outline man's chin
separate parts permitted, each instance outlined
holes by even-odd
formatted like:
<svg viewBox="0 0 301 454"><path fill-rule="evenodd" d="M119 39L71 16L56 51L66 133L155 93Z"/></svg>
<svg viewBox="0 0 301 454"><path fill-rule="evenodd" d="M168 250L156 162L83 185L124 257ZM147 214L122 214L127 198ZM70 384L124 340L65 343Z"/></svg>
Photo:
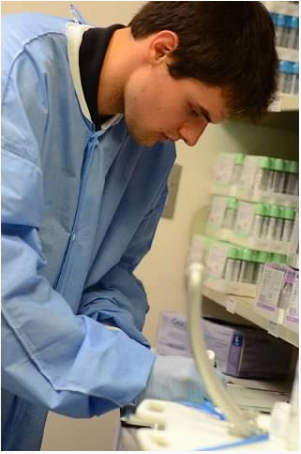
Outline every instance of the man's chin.
<svg viewBox="0 0 301 454"><path fill-rule="evenodd" d="M149 147L153 146L155 144L160 140L158 136L156 134L141 130L142 129L135 127L138 125L135 123L127 121L127 118L125 118L128 131L133 140L138 144L142 146Z"/></svg>
<svg viewBox="0 0 301 454"><path fill-rule="evenodd" d="M131 134L131 136L135 141L138 144L145 147L150 147L156 144L159 140L154 138L154 137L144 137L136 135Z"/></svg>

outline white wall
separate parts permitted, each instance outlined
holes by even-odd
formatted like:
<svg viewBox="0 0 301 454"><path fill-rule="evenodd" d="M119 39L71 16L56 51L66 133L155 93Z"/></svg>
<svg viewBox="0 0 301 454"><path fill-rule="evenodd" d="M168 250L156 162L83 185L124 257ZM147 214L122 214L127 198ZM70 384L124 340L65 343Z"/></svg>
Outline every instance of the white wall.
<svg viewBox="0 0 301 454"><path fill-rule="evenodd" d="M267 152L273 154L284 148L292 150L297 154L298 142L295 135L289 132L285 133L270 129L250 127L249 125L229 122L223 126L209 126L197 147L189 148L183 144L179 144L177 162L183 167L174 218L172 220L161 219L152 249L137 270L138 277L144 282L149 298L151 309L148 316L144 331L153 346L155 346L158 317L162 310L185 311L184 272L192 219L197 210L208 203L212 169L217 151L243 151L254 152L258 154ZM48 420L43 446L43 450L112 450L117 412L107 416L86 421L70 419L51 414ZM95 24L104 25L120 22L126 23L143 2L126 2L74 2L85 18ZM40 11L58 15L68 15L69 2L4 2L2 4L2 14L14 11Z"/></svg>
<svg viewBox="0 0 301 454"><path fill-rule="evenodd" d="M2 14L21 12L41 12L59 16L70 17L70 11L69 13L70 4L73 3L80 12L86 21L99 26L111 25L111 24L120 22L126 24L137 11L142 6L144 2L138 1L64 1L1 1Z"/></svg>

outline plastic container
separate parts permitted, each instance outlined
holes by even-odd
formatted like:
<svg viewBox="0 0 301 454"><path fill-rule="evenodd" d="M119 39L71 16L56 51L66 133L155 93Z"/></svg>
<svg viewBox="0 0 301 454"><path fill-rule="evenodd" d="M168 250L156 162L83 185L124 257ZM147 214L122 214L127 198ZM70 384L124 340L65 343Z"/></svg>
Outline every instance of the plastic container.
<svg viewBox="0 0 301 454"><path fill-rule="evenodd" d="M242 248L235 248L237 249L237 253L235 262L234 263L233 272L232 281L237 282L238 282L240 273L241 265L242 261L241 263Z"/></svg>
<svg viewBox="0 0 301 454"><path fill-rule="evenodd" d="M294 223L295 217L295 209L291 207L286 207L284 213L284 225L283 230L282 241L287 242L289 242L291 238Z"/></svg>
<svg viewBox="0 0 301 454"><path fill-rule="evenodd" d="M259 251L258 251L255 258L255 262L254 283L259 286L262 276L263 270L265 263L271 262L271 254L267 252Z"/></svg>
<svg viewBox="0 0 301 454"><path fill-rule="evenodd" d="M282 193L284 192L285 182L285 164L284 160L278 158L273 160L272 165L272 169L274 170L273 191L273 192L278 193Z"/></svg>
<svg viewBox="0 0 301 454"><path fill-rule="evenodd" d="M286 16L283 14L274 14L273 17L274 25L275 27L276 43L277 46L282 46L284 41L285 41L285 36L286 20Z"/></svg>
<svg viewBox="0 0 301 454"><path fill-rule="evenodd" d="M277 222L279 215L279 210L277 205L271 205L269 215L269 220L267 229L267 233L266 237L268 241L274 241L276 238L276 228Z"/></svg>
<svg viewBox="0 0 301 454"><path fill-rule="evenodd" d="M287 16L286 19L286 31L287 29L284 47L287 47L293 49L298 49L299 47L299 17L293 16Z"/></svg>
<svg viewBox="0 0 301 454"><path fill-rule="evenodd" d="M267 204L265 204L265 214L263 218L261 233L260 238L262 238L266 239L267 237L269 223L269 219L270 213L271 205Z"/></svg>
<svg viewBox="0 0 301 454"><path fill-rule="evenodd" d="M290 77L291 79L292 70L290 62L283 60L282 59L279 63L278 84L278 91L283 92L281 93L286 93L286 90L285 92L287 86L290 86L289 81Z"/></svg>
<svg viewBox="0 0 301 454"><path fill-rule="evenodd" d="M232 246L228 248L227 255L223 278L226 280L231 281L233 280L235 263L237 259L238 253L238 249Z"/></svg>
<svg viewBox="0 0 301 454"><path fill-rule="evenodd" d="M299 185L298 162L294 161L289 161L288 172L287 184L286 188L286 192L291 195L298 195L299 193Z"/></svg>
<svg viewBox="0 0 301 454"><path fill-rule="evenodd" d="M291 84L289 93L294 95L298 95L299 89L299 63L295 62L296 63L292 63L292 73Z"/></svg>
<svg viewBox="0 0 301 454"><path fill-rule="evenodd" d="M267 190L268 183L269 179L269 175L271 166L271 159L267 157L263 156L260 160L255 174L254 183L254 189L257 189L265 191Z"/></svg>
<svg viewBox="0 0 301 454"><path fill-rule="evenodd" d="M252 250L247 248L244 248L240 256L241 260L241 264L239 276L238 281L244 283L253 284L254 272L255 261L254 260L254 254Z"/></svg>
<svg viewBox="0 0 301 454"><path fill-rule="evenodd" d="M260 238L263 224L263 220L265 215L265 205L261 203L257 203L259 204L256 204L255 213L254 219L252 227L252 235L256 238Z"/></svg>
<svg viewBox="0 0 301 454"><path fill-rule="evenodd" d="M270 158L269 161L270 167L269 165L269 170L268 174L266 191L272 193L273 193L274 189L274 185L275 175L276 171L274 170L275 166L274 162L275 160L275 158Z"/></svg>
<svg viewBox="0 0 301 454"><path fill-rule="evenodd" d="M290 176L291 170L290 171L291 161L289 160L284 160L284 168L285 178L284 193L287 194L288 194L288 189Z"/></svg>
<svg viewBox="0 0 301 454"><path fill-rule="evenodd" d="M238 184L240 177L243 165L245 155L242 153L236 153L235 156L234 161L234 165L232 177L232 184Z"/></svg>
<svg viewBox="0 0 301 454"><path fill-rule="evenodd" d="M292 90L294 89L294 82L295 78L294 71L294 63L292 62L287 62L288 64L287 69L288 67L288 70L285 77L285 83L283 92L286 94L292 94Z"/></svg>
<svg viewBox="0 0 301 454"><path fill-rule="evenodd" d="M276 224L275 236L275 240L277 241L281 241L283 236L284 220L285 211L285 207L279 206L278 209L278 216Z"/></svg>
<svg viewBox="0 0 301 454"><path fill-rule="evenodd" d="M237 199L233 197L229 197L227 201L227 204L225 212L224 219L222 224L222 228L233 230L234 225L237 212L237 209L238 203Z"/></svg>

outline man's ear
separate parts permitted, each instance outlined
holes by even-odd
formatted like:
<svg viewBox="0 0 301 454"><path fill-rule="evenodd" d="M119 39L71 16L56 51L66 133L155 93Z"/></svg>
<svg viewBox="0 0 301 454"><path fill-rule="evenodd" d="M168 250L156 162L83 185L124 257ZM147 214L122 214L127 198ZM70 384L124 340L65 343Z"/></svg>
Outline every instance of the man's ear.
<svg viewBox="0 0 301 454"><path fill-rule="evenodd" d="M179 41L177 34L168 30L164 30L154 34L149 44L149 59L152 64L160 63L171 53L178 47Z"/></svg>

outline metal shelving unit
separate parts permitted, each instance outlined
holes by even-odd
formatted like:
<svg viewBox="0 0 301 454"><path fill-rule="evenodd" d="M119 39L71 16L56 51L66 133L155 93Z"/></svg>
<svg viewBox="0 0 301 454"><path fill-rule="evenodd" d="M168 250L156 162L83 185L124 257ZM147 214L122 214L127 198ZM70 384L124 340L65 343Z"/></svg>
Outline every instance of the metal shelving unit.
<svg viewBox="0 0 301 454"><path fill-rule="evenodd" d="M202 294L209 299L220 305L233 314L236 314L255 324L265 330L270 334L282 339L296 347L299 347L298 334L291 331L280 325L278 325L268 320L255 312L253 308L254 300L253 298L241 297L229 295L214 290L204 285Z"/></svg>

